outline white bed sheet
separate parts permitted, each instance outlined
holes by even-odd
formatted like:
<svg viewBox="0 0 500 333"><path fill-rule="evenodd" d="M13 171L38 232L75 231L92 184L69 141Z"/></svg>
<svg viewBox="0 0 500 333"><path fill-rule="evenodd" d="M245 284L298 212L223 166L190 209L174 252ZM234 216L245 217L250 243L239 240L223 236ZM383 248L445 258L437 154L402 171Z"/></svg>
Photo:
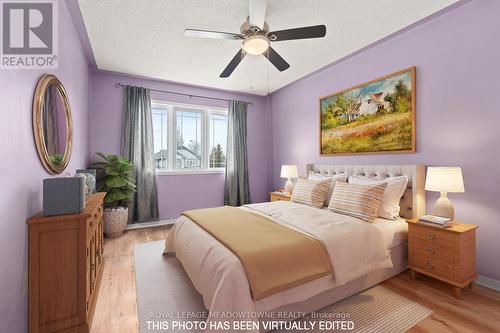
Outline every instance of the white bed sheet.
<svg viewBox="0 0 500 333"><path fill-rule="evenodd" d="M390 220L381 218L377 218L372 225L376 227L380 232L384 246L388 250L399 246L407 242L407 238L408 226L407 222L403 218L399 218L396 220Z"/></svg>
<svg viewBox="0 0 500 333"><path fill-rule="evenodd" d="M405 243L407 243L408 224L404 218L399 217L395 220L391 220L382 218L376 218L372 225L376 227L380 232L385 249L388 250L400 246ZM328 210L328 207L323 207L320 209Z"/></svg>
<svg viewBox="0 0 500 333"><path fill-rule="evenodd" d="M289 202L275 202L250 205L242 208L266 215L276 222L312 235L323 241L331 257L335 277L329 275L256 301L252 299L247 278L240 261L233 253L200 227L185 216L181 216L166 240L166 253L175 253L198 292L202 295L205 306L211 313L241 311L249 312L258 311L269 311L285 305L302 301L320 293L358 278L378 269L392 267L392 262L376 227L355 218L339 214L323 212L317 209Z"/></svg>

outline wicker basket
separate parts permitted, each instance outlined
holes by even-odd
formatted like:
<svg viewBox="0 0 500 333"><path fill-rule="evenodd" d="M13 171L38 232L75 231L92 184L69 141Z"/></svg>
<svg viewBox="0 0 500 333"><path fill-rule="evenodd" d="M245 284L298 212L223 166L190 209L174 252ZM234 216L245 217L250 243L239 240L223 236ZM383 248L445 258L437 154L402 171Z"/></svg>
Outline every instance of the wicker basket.
<svg viewBox="0 0 500 333"><path fill-rule="evenodd" d="M117 237L122 235L127 225L128 221L128 208L119 207L117 208L108 208L104 209L103 215L104 221L104 232L107 237L112 238Z"/></svg>

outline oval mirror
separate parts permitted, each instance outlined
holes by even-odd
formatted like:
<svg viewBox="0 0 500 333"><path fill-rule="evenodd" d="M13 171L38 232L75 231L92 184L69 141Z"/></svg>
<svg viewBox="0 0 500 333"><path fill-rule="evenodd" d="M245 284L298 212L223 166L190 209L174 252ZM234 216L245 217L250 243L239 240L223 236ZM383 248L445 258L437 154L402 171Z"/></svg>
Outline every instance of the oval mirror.
<svg viewBox="0 0 500 333"><path fill-rule="evenodd" d="M69 101L64 87L57 77L48 74L41 77L38 82L35 91L33 105L33 128L36 147L41 161L48 172L52 174L60 174L67 166L71 157L72 147L72 134L73 130L71 112Z"/></svg>

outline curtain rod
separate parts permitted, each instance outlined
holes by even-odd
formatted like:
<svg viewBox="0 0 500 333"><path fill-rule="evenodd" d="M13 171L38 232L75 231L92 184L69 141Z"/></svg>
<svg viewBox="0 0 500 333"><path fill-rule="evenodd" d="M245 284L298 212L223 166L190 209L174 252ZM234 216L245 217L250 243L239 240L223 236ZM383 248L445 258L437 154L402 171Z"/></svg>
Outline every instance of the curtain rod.
<svg viewBox="0 0 500 333"><path fill-rule="evenodd" d="M231 102L231 100L227 99L211 97L193 94L189 94L176 92L170 91L147 88L151 91L162 93L172 94L177 95L183 96L191 98L198 98L214 100L222 101ZM116 82L115 87L126 87L127 85L121 83L117 83ZM253 105L252 104L251 102L241 101L249 105Z"/></svg>

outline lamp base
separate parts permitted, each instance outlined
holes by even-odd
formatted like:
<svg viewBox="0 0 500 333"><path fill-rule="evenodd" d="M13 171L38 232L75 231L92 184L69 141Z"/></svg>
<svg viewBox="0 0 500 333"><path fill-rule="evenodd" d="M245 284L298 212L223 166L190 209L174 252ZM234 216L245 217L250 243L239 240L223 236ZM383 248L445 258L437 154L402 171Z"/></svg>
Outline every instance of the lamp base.
<svg viewBox="0 0 500 333"><path fill-rule="evenodd" d="M292 194L294 186L293 182L290 180L292 179L288 179L286 183L285 184L285 189L284 187L285 192L286 192L290 194Z"/></svg>
<svg viewBox="0 0 500 333"><path fill-rule="evenodd" d="M433 211L433 215L437 216L446 217L451 218L449 219L454 220L454 209L452 203L448 198L446 192L441 192L441 196L440 197L436 202Z"/></svg>

